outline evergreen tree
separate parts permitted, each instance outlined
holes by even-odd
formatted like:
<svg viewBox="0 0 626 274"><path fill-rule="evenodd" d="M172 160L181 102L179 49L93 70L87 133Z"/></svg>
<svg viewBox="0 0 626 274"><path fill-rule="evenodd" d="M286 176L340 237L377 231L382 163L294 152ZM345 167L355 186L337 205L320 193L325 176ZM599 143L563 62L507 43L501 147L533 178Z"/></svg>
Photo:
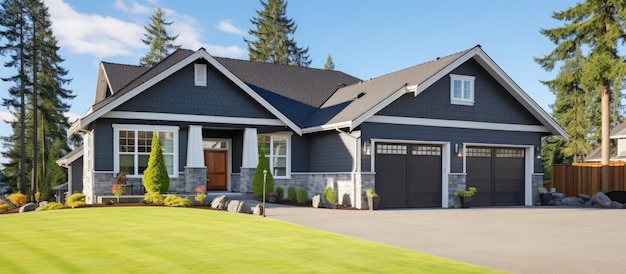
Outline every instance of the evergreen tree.
<svg viewBox="0 0 626 274"><path fill-rule="evenodd" d="M580 83L582 76L582 68L586 63L580 51L577 51L572 58L566 60L555 80L542 82L556 95L556 101L551 107L553 111L553 115L558 123L563 126L567 133L569 138L558 143L562 145L561 149L564 156L568 157L572 157L574 162L588 154L592 149L589 138L592 137L592 121L594 116L599 116L597 112L590 111L593 107L592 101L593 93L587 92L583 89Z"/></svg>
<svg viewBox="0 0 626 274"><path fill-rule="evenodd" d="M57 41L52 32L48 10L41 0L8 0L3 3L1 14L10 11L18 12L17 16L21 17L23 26L12 24L7 20L1 22L5 31L1 35L9 41L3 47L2 53L8 53L11 61L5 63L5 67L18 69L16 76L2 79L17 84L9 90L9 98L3 98L3 105L11 110L18 119L11 123L13 135L3 137L3 144L9 149L2 154L9 159L4 170L10 185L15 186L20 182L20 191L31 196L41 188L49 189L65 180L40 179L49 177L49 172L57 173L56 159L69 151L66 134L69 123L63 114L68 111L70 106L66 101L73 98L72 92L62 87L71 81L65 78L68 72L60 64L64 61L58 54ZM9 37L15 33L20 33L17 41L24 41L25 50L13 45ZM26 180L19 179L22 172L30 179L30 188L25 187ZM23 93L26 98L23 109L18 99ZM27 155L23 165L19 155L23 152ZM22 7L19 9L6 9L11 6ZM22 135L29 142L20 142ZM27 53L22 55L22 50Z"/></svg>
<svg viewBox="0 0 626 274"><path fill-rule="evenodd" d="M149 26L144 27L147 33L144 33L144 39L140 39L146 45L150 46L150 50L144 57L140 58L140 65L145 66L153 66L168 56L171 51L179 48L182 46L173 44L178 36L179 35L171 36L166 31L165 27L171 25L174 21L166 22L163 17L166 12L159 6L156 11L151 16Z"/></svg>
<svg viewBox="0 0 626 274"><path fill-rule="evenodd" d="M249 30L248 33L256 38L255 41L244 39L248 46L249 56L249 61L256 61L288 65L308 67L313 61L309 60L308 49L299 47L293 37L297 28L293 19L286 18L286 9L287 5L286 1L280 0L268 0L267 3L260 0L264 10L256 11L258 17L251 18L251 22L256 28L256 30Z"/></svg>
<svg viewBox="0 0 626 274"><path fill-rule="evenodd" d="M259 157L257 166L253 175L252 182L252 188L253 194L257 197L262 198L263 190L264 170L267 170L265 186L266 194L274 190L274 180L271 171L268 166L266 157L265 150L262 146L262 143L259 139L258 145L259 153Z"/></svg>
<svg viewBox="0 0 626 274"><path fill-rule="evenodd" d="M149 158L147 167L144 172L144 175L142 179L143 184L145 188L148 193L159 193L163 194L167 193L170 184L170 180L162 152L162 150L158 136L158 132L154 131L152 137L150 157Z"/></svg>
<svg viewBox="0 0 626 274"><path fill-rule="evenodd" d="M581 67L582 75L580 81L581 87L585 90L600 93L601 111L602 182L602 191L608 191L609 183L609 172L610 142L609 136L611 111L610 107L611 93L613 93L613 99L618 101L621 96L614 96L620 94L621 82L626 75L626 64L623 56L618 55L618 47L626 42L626 1L601 1L587 0L563 11L553 13L552 18L567 22L564 26L551 29L542 29L541 33L550 39L557 47L545 57L535 59L543 68L549 71L553 70L556 64L573 58L577 51L585 50L585 62Z"/></svg>
<svg viewBox="0 0 626 274"><path fill-rule="evenodd" d="M324 66L325 71L326 70L333 70L335 69L335 65L329 52L325 65Z"/></svg>

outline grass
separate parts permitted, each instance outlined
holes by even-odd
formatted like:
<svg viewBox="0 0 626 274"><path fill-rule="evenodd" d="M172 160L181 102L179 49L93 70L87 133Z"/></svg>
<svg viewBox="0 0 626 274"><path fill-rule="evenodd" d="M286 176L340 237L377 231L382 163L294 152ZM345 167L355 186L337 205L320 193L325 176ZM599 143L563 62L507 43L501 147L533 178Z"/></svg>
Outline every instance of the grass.
<svg viewBox="0 0 626 274"><path fill-rule="evenodd" d="M191 208L149 207L103 207L46 211L21 214L0 215L0 237L3 247L0 253L0 273L207 273L368 273L487 273L495 271L472 265L376 243L325 232L257 216Z"/></svg>

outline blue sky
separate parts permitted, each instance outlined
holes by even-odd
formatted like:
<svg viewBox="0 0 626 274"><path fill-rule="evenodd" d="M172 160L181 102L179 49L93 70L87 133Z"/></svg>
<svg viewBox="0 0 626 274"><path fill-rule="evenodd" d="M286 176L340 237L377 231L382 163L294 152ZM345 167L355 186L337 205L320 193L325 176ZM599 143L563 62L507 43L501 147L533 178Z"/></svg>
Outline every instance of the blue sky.
<svg viewBox="0 0 626 274"><path fill-rule="evenodd" d="M369 79L467 49L480 44L485 52L524 90L542 107L550 113L549 106L555 98L539 81L553 79L556 72L545 72L532 58L547 55L555 46L538 32L542 28L553 28L564 24L551 18L551 13L573 7L578 2L572 0L552 1L538 0L516 1L473 1L449 0L427 1L399 0L384 1L376 0L317 0L313 1L293 0L288 2L287 16L295 20L298 27L294 37L299 45L308 46L313 68L322 68L330 53L337 69L362 79ZM150 14L159 6L165 9L166 20L175 22L167 29L171 35L179 34L177 42L185 48L196 50L203 46L213 56L247 59L247 46L243 39L251 37L246 32L253 27L250 20L262 6L257 0L236 1L226 0L202 1L152 0L122 0L100 1L68 0L44 0L49 9L53 23L53 31L59 42L61 57L66 60L61 65L67 69L72 82L67 86L77 97L70 102L72 106L67 116L73 119L84 114L93 103L99 62L103 61L134 64L149 50L140 40L149 21ZM10 83L0 82L0 98L7 98ZM11 130L5 122L0 122L0 135L7 136ZM8 110L0 106L0 120L12 119ZM0 76L5 77L16 72L1 67ZM0 56L0 61L5 62L7 58Z"/></svg>

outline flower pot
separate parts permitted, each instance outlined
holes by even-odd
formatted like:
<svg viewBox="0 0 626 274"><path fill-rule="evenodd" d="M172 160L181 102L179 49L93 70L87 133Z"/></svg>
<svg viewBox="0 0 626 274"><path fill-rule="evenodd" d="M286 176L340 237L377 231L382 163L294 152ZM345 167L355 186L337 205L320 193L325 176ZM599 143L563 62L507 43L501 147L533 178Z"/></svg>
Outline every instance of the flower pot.
<svg viewBox="0 0 626 274"><path fill-rule="evenodd" d="M369 197L369 196L367 197L368 201L368 206L369 210L378 210L379 206L380 198L380 196L376 197Z"/></svg>
<svg viewBox="0 0 626 274"><path fill-rule="evenodd" d="M277 202L277 196L268 196L267 198L268 202L273 203Z"/></svg>
<svg viewBox="0 0 626 274"><path fill-rule="evenodd" d="M549 205L551 200L552 200L552 193L539 193L539 195L540 201L542 206L547 206Z"/></svg>
<svg viewBox="0 0 626 274"><path fill-rule="evenodd" d="M469 208L471 203L472 197L470 196L461 196L459 197L461 204L461 208Z"/></svg>

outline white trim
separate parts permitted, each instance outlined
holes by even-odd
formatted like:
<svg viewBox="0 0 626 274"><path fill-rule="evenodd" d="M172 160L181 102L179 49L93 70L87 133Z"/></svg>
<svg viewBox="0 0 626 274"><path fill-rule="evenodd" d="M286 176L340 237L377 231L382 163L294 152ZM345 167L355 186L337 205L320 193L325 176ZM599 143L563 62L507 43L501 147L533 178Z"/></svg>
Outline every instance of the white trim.
<svg viewBox="0 0 626 274"><path fill-rule="evenodd" d="M205 64L194 63L194 82L195 86L207 87L207 65Z"/></svg>
<svg viewBox="0 0 626 274"><path fill-rule="evenodd" d="M319 126L311 127L307 128L303 128L302 131L303 134L311 133L321 131L332 130L340 128L350 127L350 129L352 124L349 120L345 122L340 122L331 124L327 124Z"/></svg>
<svg viewBox="0 0 626 274"><path fill-rule="evenodd" d="M350 175L354 173L352 172L293 172L290 174L295 175ZM366 173L361 173L364 174Z"/></svg>
<svg viewBox="0 0 626 274"><path fill-rule="evenodd" d="M203 153L204 155L204 151L227 151L227 177L226 175L227 183L227 191L231 191L232 187L231 181L232 169L232 139L228 138L204 138L202 139L203 145ZM223 142L223 141L227 142L227 147L226 149L220 148L204 148L204 142L206 141L214 141ZM208 172L208 166L207 168L207 174ZM206 167L206 162L205 165Z"/></svg>
<svg viewBox="0 0 626 274"><path fill-rule="evenodd" d="M475 84L475 77L466 75L450 74L450 100L451 104L462 105L473 106L475 101L474 102ZM454 81L461 81L461 98L455 97L454 92ZM464 98L464 84L467 80L470 83L469 98L467 99Z"/></svg>
<svg viewBox="0 0 626 274"><path fill-rule="evenodd" d="M273 133L262 133L258 134L259 137L270 136L271 144L275 143L273 140L275 136L278 137L282 137L286 139L286 159L285 176L278 176L272 172L273 178L276 179L291 179L291 165L292 153L291 149L292 143L291 145L291 140L292 132L277 132ZM273 163L270 161L267 163L270 170L271 171L273 167ZM269 155L271 161L273 152L271 146L270 151L271 155ZM268 156L266 153L265 155L267 158Z"/></svg>
<svg viewBox="0 0 626 274"><path fill-rule="evenodd" d="M451 142L433 141L407 140L387 139L378 139L374 138L370 139L372 152L371 155L371 171L375 173L376 143L390 143L413 144L429 144L440 145L442 146L441 155L442 160L441 181L442 186L441 189L442 201L441 208L449 208L449 199L448 195L449 187L450 155Z"/></svg>
<svg viewBox="0 0 626 274"><path fill-rule="evenodd" d="M524 194L525 192L524 202L525 206L532 206L532 174L534 174L535 146L529 145L500 144L480 143L463 143L462 152L463 150L463 172L467 174L467 162L466 147L469 146L486 147L491 148L495 147L512 148L525 148L524 163L524 172L525 176L524 181Z"/></svg>
<svg viewBox="0 0 626 274"><path fill-rule="evenodd" d="M188 122L211 123L237 124L248 125L257 125L280 126L286 126L283 122L278 119L255 118L241 117L210 116L201 115L179 114L162 113L142 112L118 111L111 111L102 116L104 118L131 119L136 120L136 119L157 121L179 121Z"/></svg>
<svg viewBox="0 0 626 274"><path fill-rule="evenodd" d="M388 97L386 98L352 121L352 123L350 126L350 132L354 129L369 118L374 115L387 106L402 96L407 92L407 87L404 85Z"/></svg>
<svg viewBox="0 0 626 274"><path fill-rule="evenodd" d="M87 115L81 119L80 127L85 128L91 123L134 97L188 65L197 61L198 59L203 58L255 100L264 107L298 135L302 135L302 130L293 122L259 95L206 52L202 47L197 51L186 58L168 68L162 72L112 101L96 111Z"/></svg>
<svg viewBox="0 0 626 274"><path fill-rule="evenodd" d="M169 131L173 132L173 165L172 170L173 174L167 174L172 178L178 178L180 174L178 164L180 155L178 150L179 144L179 132L180 128L177 126L173 126L134 124L112 124L113 130L113 154L114 174L119 173L119 130L151 131L154 132ZM134 174L127 174L127 178L142 178L144 175ZM136 156L134 166L138 167L137 158ZM133 155L138 155L136 150Z"/></svg>
<svg viewBox="0 0 626 274"><path fill-rule="evenodd" d="M499 123L477 122L472 121L450 120L439 119L419 118L406 117L390 116L376 115L369 118L366 122L376 123L409 125L424 126L441 127L462 128L488 130L510 131L529 132L550 132L546 127L539 125L529 125L511 124Z"/></svg>

